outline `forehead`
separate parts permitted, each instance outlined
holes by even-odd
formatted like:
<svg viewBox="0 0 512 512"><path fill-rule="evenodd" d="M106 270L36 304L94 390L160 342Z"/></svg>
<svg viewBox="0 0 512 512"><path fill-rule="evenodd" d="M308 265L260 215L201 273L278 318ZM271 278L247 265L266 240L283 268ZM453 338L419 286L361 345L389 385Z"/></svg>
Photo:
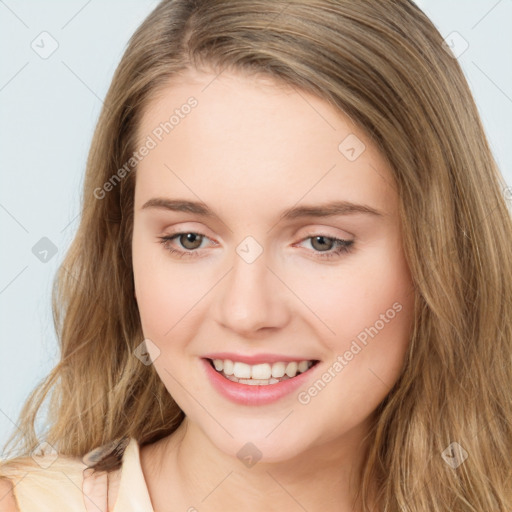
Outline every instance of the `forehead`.
<svg viewBox="0 0 512 512"><path fill-rule="evenodd" d="M252 209L266 205L270 211L274 203L281 206L294 204L300 201L307 203L343 199L370 204L377 209L390 213L397 206L392 174L386 161L362 130L347 117L318 97L264 77L254 78L231 73L216 74L191 71L159 92L147 106L138 130L139 147L151 139L151 149L137 165L136 208L153 196L187 197L195 200L199 198L209 204L208 200Z"/></svg>

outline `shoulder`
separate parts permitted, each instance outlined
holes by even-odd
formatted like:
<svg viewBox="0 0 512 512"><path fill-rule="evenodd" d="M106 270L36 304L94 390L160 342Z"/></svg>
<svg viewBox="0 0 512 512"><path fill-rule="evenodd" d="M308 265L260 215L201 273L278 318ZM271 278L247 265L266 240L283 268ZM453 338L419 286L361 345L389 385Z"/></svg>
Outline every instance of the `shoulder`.
<svg viewBox="0 0 512 512"><path fill-rule="evenodd" d="M97 503L106 502L108 492L108 502L115 503L119 486L121 468L107 472L98 467L112 453L110 444L95 449L80 458L59 455L55 452L42 455L18 457L0 462L0 512L33 512L51 510L65 510L71 512L88 510L87 498L92 496L98 499ZM118 442L116 456L123 455ZM97 468L93 472L92 467Z"/></svg>
<svg viewBox="0 0 512 512"><path fill-rule="evenodd" d="M0 512L29 511L45 510L49 507L66 509L66 505L77 503L81 504L83 500L81 490L84 471L87 467L80 459L76 458L48 454L39 456L17 458L0 462L0 499L4 494L8 497L0 501Z"/></svg>
<svg viewBox="0 0 512 512"><path fill-rule="evenodd" d="M0 512L20 512L16 502L13 490L13 485L12 481L5 478L0 477Z"/></svg>

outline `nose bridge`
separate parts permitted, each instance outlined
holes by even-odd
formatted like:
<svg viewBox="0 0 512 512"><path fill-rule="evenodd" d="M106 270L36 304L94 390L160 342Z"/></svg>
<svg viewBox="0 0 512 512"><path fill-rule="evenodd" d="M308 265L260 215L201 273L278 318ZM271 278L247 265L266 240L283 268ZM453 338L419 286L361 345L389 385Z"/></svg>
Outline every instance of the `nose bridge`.
<svg viewBox="0 0 512 512"><path fill-rule="evenodd" d="M222 296L219 301L220 307L220 321L225 325L236 331L245 332L255 331L263 327L281 327L287 316L283 285L270 269L273 265L269 254L255 238L248 236L237 246L232 261L232 269L226 277L222 290Z"/></svg>

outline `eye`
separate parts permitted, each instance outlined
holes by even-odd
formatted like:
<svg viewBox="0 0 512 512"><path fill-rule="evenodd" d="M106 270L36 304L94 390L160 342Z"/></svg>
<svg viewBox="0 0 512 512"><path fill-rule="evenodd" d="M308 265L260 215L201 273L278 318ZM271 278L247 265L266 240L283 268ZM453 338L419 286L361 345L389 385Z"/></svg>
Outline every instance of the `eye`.
<svg viewBox="0 0 512 512"><path fill-rule="evenodd" d="M348 253L352 250L354 240L346 240L333 237L329 237L325 235L316 234L309 236L302 241L311 240L312 247L319 248L315 256L322 259L340 258L343 254Z"/></svg>
<svg viewBox="0 0 512 512"><path fill-rule="evenodd" d="M206 235L194 232L181 232L171 235L159 237L161 243L167 251L180 257L197 257L198 255L196 249L198 249ZM179 241L186 250L187 251L177 250L171 247L170 242L176 239Z"/></svg>
<svg viewBox="0 0 512 512"><path fill-rule="evenodd" d="M159 241L167 251L179 257L198 257L200 251L197 251L200 247L204 239L209 239L204 234L193 232L180 232L175 234L159 237ZM315 234L303 239L301 243L311 239L311 244L315 251L315 257L322 259L340 258L344 254L351 252L354 240L346 240L319 234ZM177 239L181 245L186 250L181 250L173 248L170 243Z"/></svg>

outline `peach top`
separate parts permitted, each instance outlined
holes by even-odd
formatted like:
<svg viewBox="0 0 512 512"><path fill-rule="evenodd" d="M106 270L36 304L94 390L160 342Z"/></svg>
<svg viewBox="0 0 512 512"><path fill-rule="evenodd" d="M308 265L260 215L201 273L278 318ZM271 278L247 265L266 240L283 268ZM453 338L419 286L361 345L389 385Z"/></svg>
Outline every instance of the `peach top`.
<svg viewBox="0 0 512 512"><path fill-rule="evenodd" d="M24 458L20 461L4 462L0 464L0 478L5 477L11 480L19 512L52 512L64 510L70 512L154 512L140 462L140 446L134 438L130 438L122 456L122 465L117 474L120 478L115 502L108 507L107 500L108 484L106 472L97 473L95 477L89 474L91 470L84 473L88 466L82 459L48 454ZM85 456L95 452L101 454L101 446Z"/></svg>

